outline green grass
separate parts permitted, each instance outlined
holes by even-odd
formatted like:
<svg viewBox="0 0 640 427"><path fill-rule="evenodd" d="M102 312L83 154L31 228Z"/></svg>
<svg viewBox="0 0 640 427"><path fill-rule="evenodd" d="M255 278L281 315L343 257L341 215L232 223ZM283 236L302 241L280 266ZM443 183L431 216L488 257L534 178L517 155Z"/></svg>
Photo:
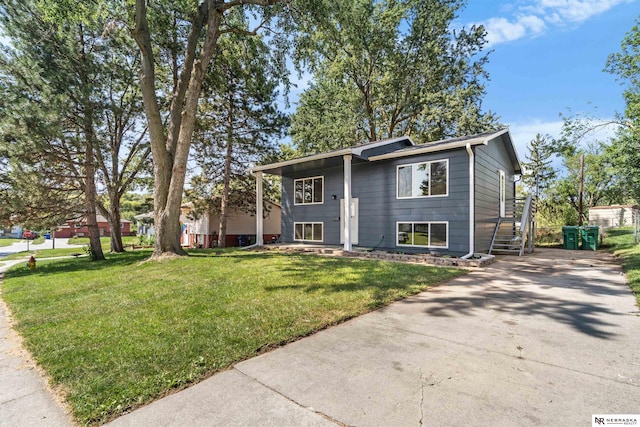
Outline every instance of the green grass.
<svg viewBox="0 0 640 427"><path fill-rule="evenodd" d="M6 238L0 238L0 247L3 247L10 246L14 243L20 242L20 239Z"/></svg>
<svg viewBox="0 0 640 427"><path fill-rule="evenodd" d="M85 253L83 246L80 246L72 248L40 249L31 249L31 247L29 251L24 251L12 254L2 258L2 260L11 260L18 259L27 258L31 255L35 256L37 261L40 257L41 258L57 257L68 256L75 254L80 254L84 255Z"/></svg>
<svg viewBox="0 0 640 427"><path fill-rule="evenodd" d="M21 266L6 273L2 294L16 318L16 326L35 358L49 373L55 386L64 391L77 421L83 424L99 424L163 395L168 391L196 382L239 361L392 302L464 273L459 270L407 264L302 255L225 250L200 250L185 258L142 263L151 251L139 251L107 256L107 261L94 264L83 258L40 262L34 273Z"/></svg>
<svg viewBox="0 0 640 427"><path fill-rule="evenodd" d="M630 288L635 294L638 306L640 306L640 245L634 243L633 229L629 227L624 227L616 229L608 229L605 234L603 247L608 249L621 260L623 269L626 275Z"/></svg>
<svg viewBox="0 0 640 427"><path fill-rule="evenodd" d="M85 254L85 245L89 245L89 238L80 237L76 237L68 239L68 244L76 246L72 248L40 249L30 247L30 251L24 251L9 255L3 258L5 260L20 259L33 255L37 258L35 259L42 258L67 256L75 254ZM128 246L138 243L138 238L134 236L123 236L123 243L126 251ZM106 253L110 251L110 238L106 237L102 237L101 242L103 250ZM41 243L36 239L35 244Z"/></svg>

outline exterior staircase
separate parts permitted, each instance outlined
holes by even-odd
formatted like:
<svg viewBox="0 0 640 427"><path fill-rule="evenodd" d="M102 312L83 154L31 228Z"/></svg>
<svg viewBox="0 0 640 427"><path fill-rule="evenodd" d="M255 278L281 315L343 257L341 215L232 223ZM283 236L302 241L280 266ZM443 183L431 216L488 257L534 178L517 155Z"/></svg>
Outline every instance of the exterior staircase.
<svg viewBox="0 0 640 427"><path fill-rule="evenodd" d="M534 245L535 225L535 200L531 195L526 198L518 198L513 200L513 205L507 208L507 215L498 219L494 231L489 251L489 254L508 254L522 256L525 252L529 253L533 252Z"/></svg>

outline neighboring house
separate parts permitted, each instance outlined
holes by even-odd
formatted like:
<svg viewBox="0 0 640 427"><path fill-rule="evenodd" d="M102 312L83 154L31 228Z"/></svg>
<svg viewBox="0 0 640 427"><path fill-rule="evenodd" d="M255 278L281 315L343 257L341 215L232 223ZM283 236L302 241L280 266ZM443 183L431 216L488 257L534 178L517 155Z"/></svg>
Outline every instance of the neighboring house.
<svg viewBox="0 0 640 427"><path fill-rule="evenodd" d="M347 251L353 247L378 248L402 252L417 252L469 257L477 252L489 252L499 218L511 218L510 231L520 227L519 219L514 219L515 177L522 172L508 129L499 131L417 145L408 137L400 137L252 168L257 180L257 193L262 194L262 173L282 176L282 242L335 245L342 244Z"/></svg>
<svg viewBox="0 0 640 427"><path fill-rule="evenodd" d="M219 214L215 213L206 213L195 220L189 219L191 215L191 207L185 204L181 210L182 236L181 242L182 246L211 248L218 246ZM236 209L231 209L228 216L225 244L226 247L245 246L256 242L256 229L257 223L255 215ZM277 240L281 233L281 207L276 203L265 201L267 208L263 218L263 226L262 241L269 242Z"/></svg>
<svg viewBox="0 0 640 427"><path fill-rule="evenodd" d="M8 229L0 229L0 237L7 238L14 238L18 239L22 237L22 228L19 226L14 226Z"/></svg>
<svg viewBox="0 0 640 427"><path fill-rule="evenodd" d="M133 217L136 221L137 235L141 236L144 235L148 237L155 235L154 222L154 212L147 212L149 213L140 214Z"/></svg>
<svg viewBox="0 0 640 427"><path fill-rule="evenodd" d="M85 217L68 220L66 224L56 227L55 234L56 238L87 237L89 236L86 217ZM97 215L97 220L100 236L109 237L110 235L110 229L108 221L101 215ZM127 236L131 235L131 221L122 218L121 223L121 230L122 236Z"/></svg>
<svg viewBox="0 0 640 427"><path fill-rule="evenodd" d="M640 212L640 208L636 205L613 205L609 206L597 206L589 208L589 225L599 226L605 228L627 226L633 226L636 219Z"/></svg>

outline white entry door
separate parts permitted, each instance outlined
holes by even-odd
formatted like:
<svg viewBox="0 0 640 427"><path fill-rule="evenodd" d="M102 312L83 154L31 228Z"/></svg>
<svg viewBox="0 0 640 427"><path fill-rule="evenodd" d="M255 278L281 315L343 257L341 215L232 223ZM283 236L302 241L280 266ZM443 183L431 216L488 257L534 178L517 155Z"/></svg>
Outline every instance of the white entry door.
<svg viewBox="0 0 640 427"><path fill-rule="evenodd" d="M351 205L351 243L357 245L358 243L358 202L359 198L352 198ZM344 242L344 199L340 199L340 243L343 244Z"/></svg>

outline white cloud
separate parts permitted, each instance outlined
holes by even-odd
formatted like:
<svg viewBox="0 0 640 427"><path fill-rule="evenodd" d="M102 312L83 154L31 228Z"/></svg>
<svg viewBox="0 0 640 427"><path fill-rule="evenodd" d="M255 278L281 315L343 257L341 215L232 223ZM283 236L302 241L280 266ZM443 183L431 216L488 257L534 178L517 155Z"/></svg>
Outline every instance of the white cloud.
<svg viewBox="0 0 640 427"><path fill-rule="evenodd" d="M511 22L505 18L491 18L483 23L487 31L487 36L489 45L493 45L519 39L527 35L532 35L540 33L545 30L545 23L540 19L533 15L519 17L515 22Z"/></svg>
<svg viewBox="0 0 640 427"><path fill-rule="evenodd" d="M561 20L577 23L583 22L591 17L602 13L626 1L627 0L541 0L537 3L543 15L549 15L557 14Z"/></svg>
<svg viewBox="0 0 640 427"><path fill-rule="evenodd" d="M558 138L561 132L563 123L562 120L550 121L543 121L538 119L534 119L524 123L513 123L509 125L509 130L514 144L520 160L525 162L528 151L527 146L529 142L533 140L537 134L548 135L554 138Z"/></svg>
<svg viewBox="0 0 640 427"><path fill-rule="evenodd" d="M479 23L486 27L488 41L490 46L519 39L525 37L536 37L552 27L560 28L579 24L594 16L601 14L622 3L636 1L634 0L530 0L518 6L513 12L513 17L493 17Z"/></svg>

